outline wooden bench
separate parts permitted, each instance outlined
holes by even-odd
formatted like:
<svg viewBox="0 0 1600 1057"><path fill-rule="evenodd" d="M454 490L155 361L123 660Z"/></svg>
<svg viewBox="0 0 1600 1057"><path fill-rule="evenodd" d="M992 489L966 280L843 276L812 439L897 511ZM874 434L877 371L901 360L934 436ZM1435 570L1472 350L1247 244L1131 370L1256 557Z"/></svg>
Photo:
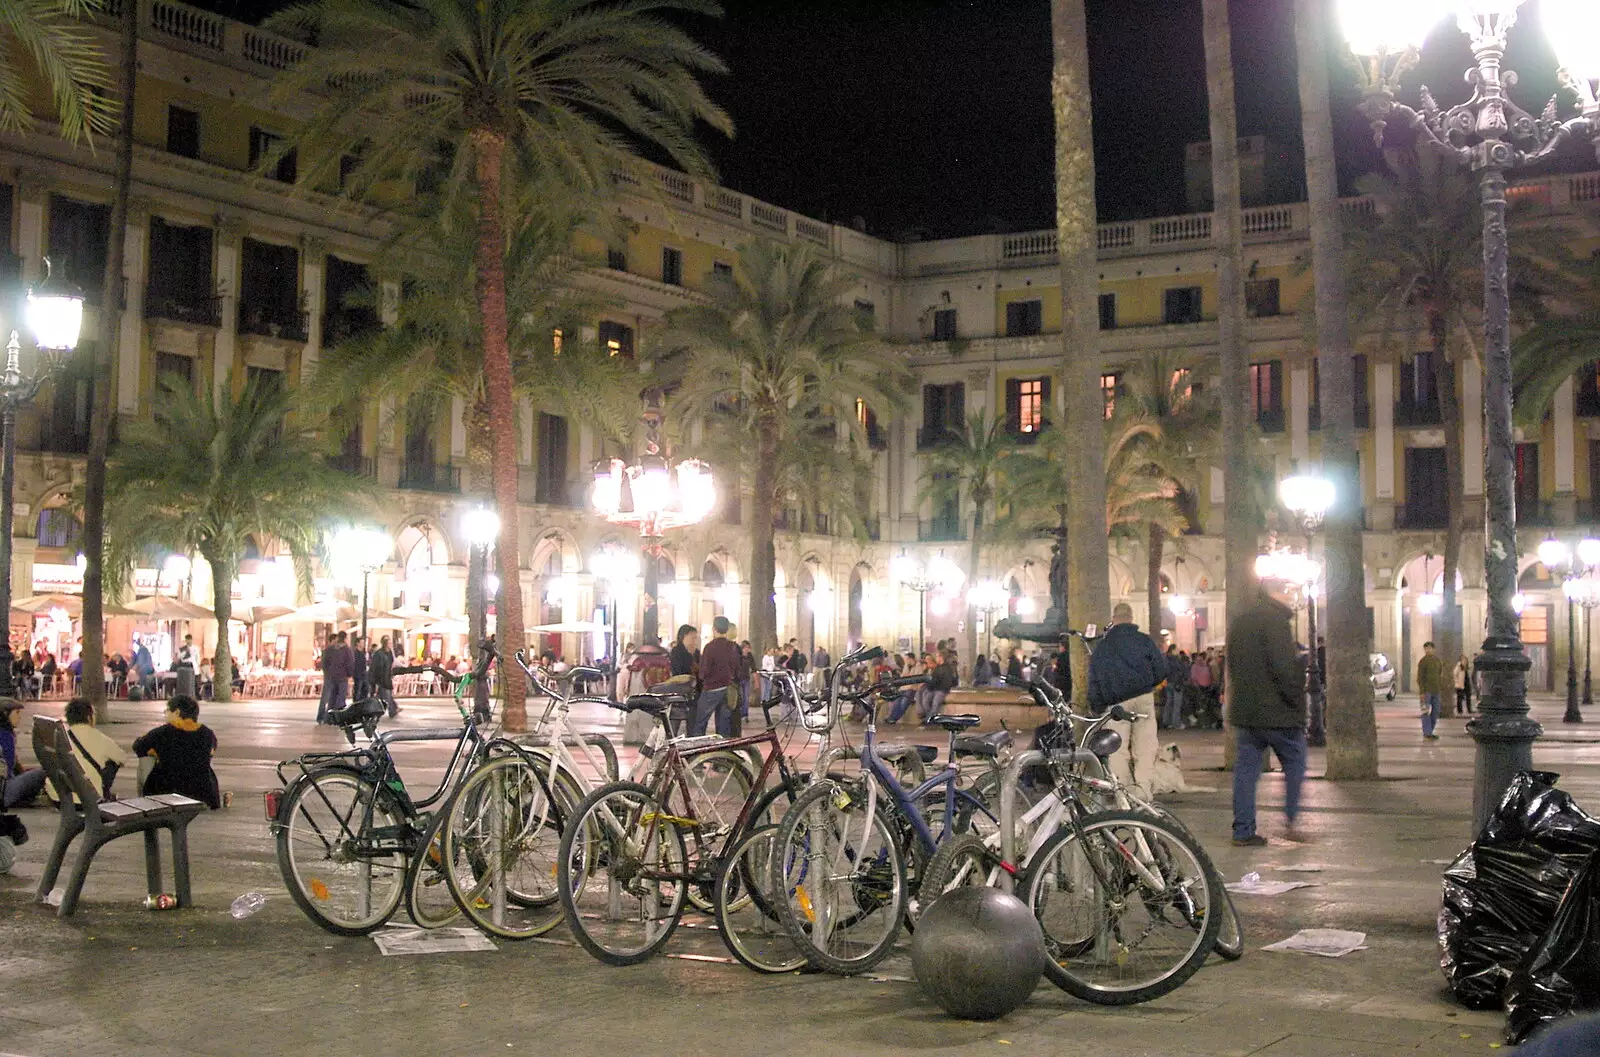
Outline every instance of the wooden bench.
<svg viewBox="0 0 1600 1057"><path fill-rule="evenodd" d="M186 827L207 805L182 795L168 794L101 802L98 783L91 781L72 752L68 726L60 720L36 715L32 732L34 752L60 800L60 825L37 892L37 899L44 902L53 888L72 841L82 833L84 837L57 912L61 918L74 914L93 856L107 842L132 833L144 833L148 895L155 896L163 891L158 830L167 829L171 836L176 899L180 908L192 905Z"/></svg>

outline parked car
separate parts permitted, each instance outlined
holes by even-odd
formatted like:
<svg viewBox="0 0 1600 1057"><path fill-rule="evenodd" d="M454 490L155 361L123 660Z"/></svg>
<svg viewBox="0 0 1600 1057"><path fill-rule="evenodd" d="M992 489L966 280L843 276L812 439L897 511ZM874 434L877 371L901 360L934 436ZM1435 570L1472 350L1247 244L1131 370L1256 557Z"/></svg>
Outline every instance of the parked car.
<svg viewBox="0 0 1600 1057"><path fill-rule="evenodd" d="M1396 673L1385 654L1372 652L1369 656L1370 668L1370 678L1374 693L1383 695L1386 700L1393 701L1396 696Z"/></svg>

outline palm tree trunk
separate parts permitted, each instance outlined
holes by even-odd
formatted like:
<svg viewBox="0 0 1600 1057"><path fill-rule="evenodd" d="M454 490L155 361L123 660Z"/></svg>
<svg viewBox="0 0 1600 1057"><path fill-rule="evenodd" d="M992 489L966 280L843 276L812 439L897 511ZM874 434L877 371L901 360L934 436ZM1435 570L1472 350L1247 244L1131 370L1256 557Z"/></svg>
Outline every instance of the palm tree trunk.
<svg viewBox="0 0 1600 1057"><path fill-rule="evenodd" d="M1105 526L1106 511L1104 417L1098 337L1098 261L1092 111L1084 0L1052 0L1052 100L1055 134L1056 199L1062 318L1061 344L1065 426L1073 433L1080 467L1073 487L1065 495L1070 530L1067 541L1068 600L1063 620L1102 621L1109 604L1109 549ZM1081 639L1074 638L1072 662L1075 672L1087 672L1087 657ZM1086 701L1087 678L1074 679L1076 700Z"/></svg>
<svg viewBox="0 0 1600 1057"><path fill-rule="evenodd" d="M1204 40L1208 89L1213 195L1213 235L1218 257L1218 306L1225 489L1225 569L1227 617L1230 624L1251 605L1256 588L1253 566L1257 548L1256 518L1249 484L1252 474L1248 351L1244 333L1241 210L1237 123L1228 0L1203 0ZM1225 762L1231 765L1234 743L1230 732L1225 734Z"/></svg>
<svg viewBox="0 0 1600 1057"><path fill-rule="evenodd" d="M137 46L138 4L128 0L120 12L121 57L120 92L123 119L119 122L114 169L114 188L100 303L100 328L92 349L90 431L85 473L83 547L84 554L81 685L101 723L108 718L104 674L104 629L103 606L106 466L114 407L112 366L117 356L121 314L125 240L129 204L134 131L132 118L137 78Z"/></svg>
<svg viewBox="0 0 1600 1057"><path fill-rule="evenodd" d="M1457 616L1456 580L1464 530L1463 461L1460 405L1456 387L1455 365L1449 353L1446 323L1442 314L1430 313L1429 326L1433 358L1438 367L1438 383L1446 467L1447 522L1443 558L1442 605L1435 619L1434 635L1439 653L1451 668L1462 654L1461 629Z"/></svg>
<svg viewBox="0 0 1600 1057"><path fill-rule="evenodd" d="M492 498L493 487L492 468L493 441L486 395L480 392L468 413L467 431L468 443L468 495L475 501L481 498ZM482 642L487 636L487 610L489 601L486 590L487 556L483 548L469 545L469 559L466 593L470 642ZM489 714L489 687L485 679L473 683L475 713L481 716Z"/></svg>
<svg viewBox="0 0 1600 1057"><path fill-rule="evenodd" d="M213 691L215 700L221 702L232 701L233 668L228 631L231 614L231 591L236 571L237 563L233 556L202 551L212 571L213 608L218 624L218 639L214 656Z"/></svg>
<svg viewBox="0 0 1600 1057"><path fill-rule="evenodd" d="M777 441L775 425L764 419L759 427L758 451L754 477L750 526L752 552L750 564L749 637L754 649L761 652L777 644L775 589L775 541Z"/></svg>
<svg viewBox="0 0 1600 1057"><path fill-rule="evenodd" d="M1335 484L1335 501L1325 520L1324 555L1326 572L1327 704L1327 778L1339 781L1377 778L1378 754L1373 697L1369 682L1369 639L1366 621L1360 487L1354 420L1355 375L1350 337L1345 258L1336 173L1327 66L1328 0L1296 0L1296 41L1307 176L1321 395L1323 473Z"/></svg>
<svg viewBox="0 0 1600 1057"><path fill-rule="evenodd" d="M513 378L508 335L504 257L504 230L501 209L501 172L505 142L503 136L481 128L473 133L479 201L476 282L484 346L484 369L492 444L491 465L500 531L496 546L501 587L497 612L497 637L504 656L527 645L523 619L519 551L519 498ZM510 733L526 730L525 681L520 667L513 662L500 664L499 678L504 697L503 728Z"/></svg>
<svg viewBox="0 0 1600 1057"><path fill-rule="evenodd" d="M1147 632L1162 646L1160 635L1162 627L1161 570L1164 559L1165 529L1160 525L1152 523L1148 526L1147 562Z"/></svg>

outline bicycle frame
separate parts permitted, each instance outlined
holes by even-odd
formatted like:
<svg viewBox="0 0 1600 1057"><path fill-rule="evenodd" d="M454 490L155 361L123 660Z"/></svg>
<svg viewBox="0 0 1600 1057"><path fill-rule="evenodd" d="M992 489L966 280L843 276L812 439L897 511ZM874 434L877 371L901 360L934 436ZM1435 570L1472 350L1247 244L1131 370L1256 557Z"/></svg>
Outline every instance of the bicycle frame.
<svg viewBox="0 0 1600 1057"><path fill-rule="evenodd" d="M910 791L906 790L876 751L876 702L867 697L864 701L868 716L860 758L861 766L891 797L898 812L908 822L924 850L931 853L952 831L958 802L964 801L973 809L989 814L981 801L956 785L961 773L953 758L938 772ZM936 837L918 805L942 785L944 789L945 812L941 833Z"/></svg>

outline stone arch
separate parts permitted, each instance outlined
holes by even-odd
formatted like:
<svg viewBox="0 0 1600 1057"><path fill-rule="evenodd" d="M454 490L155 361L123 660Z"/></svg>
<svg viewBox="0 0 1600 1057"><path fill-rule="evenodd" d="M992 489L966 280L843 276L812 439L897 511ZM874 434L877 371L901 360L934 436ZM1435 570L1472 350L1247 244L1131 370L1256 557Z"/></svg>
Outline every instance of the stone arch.
<svg viewBox="0 0 1600 1057"><path fill-rule="evenodd" d="M559 528L550 528L538 534L529 552L528 565L536 577L552 571L558 566L561 574L575 574L584 567L584 561L577 543L566 530Z"/></svg>
<svg viewBox="0 0 1600 1057"><path fill-rule="evenodd" d="M1112 596L1128 596L1141 589L1144 582L1143 576L1136 577L1126 560L1119 556L1114 555L1109 558L1109 570L1111 575L1110 592Z"/></svg>
<svg viewBox="0 0 1600 1057"><path fill-rule="evenodd" d="M450 565L451 545L447 535L434 520L425 516L407 518L395 534L396 575L395 579L407 606L434 609L437 604L436 597L444 587L440 570Z"/></svg>

